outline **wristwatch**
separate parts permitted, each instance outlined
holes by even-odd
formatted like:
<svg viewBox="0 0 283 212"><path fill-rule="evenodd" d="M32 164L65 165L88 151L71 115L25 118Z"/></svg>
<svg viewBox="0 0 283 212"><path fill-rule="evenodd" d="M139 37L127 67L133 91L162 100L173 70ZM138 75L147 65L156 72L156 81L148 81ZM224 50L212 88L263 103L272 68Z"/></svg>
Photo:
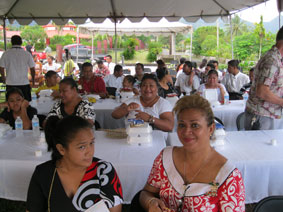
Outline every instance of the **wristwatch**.
<svg viewBox="0 0 283 212"><path fill-rule="evenodd" d="M148 121L150 124L154 124L155 121L153 116L151 115Z"/></svg>

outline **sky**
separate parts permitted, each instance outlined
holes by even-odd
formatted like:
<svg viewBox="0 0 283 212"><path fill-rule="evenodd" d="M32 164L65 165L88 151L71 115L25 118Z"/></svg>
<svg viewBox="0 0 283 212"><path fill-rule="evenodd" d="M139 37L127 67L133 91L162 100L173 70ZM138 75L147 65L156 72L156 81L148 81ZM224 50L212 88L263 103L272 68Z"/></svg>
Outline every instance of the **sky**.
<svg viewBox="0 0 283 212"><path fill-rule="evenodd" d="M276 0L270 0L265 3L263 3L254 7L244 10L238 14L241 18L245 20L253 23L257 22L257 24L260 20L260 16L263 15L263 21L266 22L267 22L273 19L277 16L279 15L277 8L277 4Z"/></svg>

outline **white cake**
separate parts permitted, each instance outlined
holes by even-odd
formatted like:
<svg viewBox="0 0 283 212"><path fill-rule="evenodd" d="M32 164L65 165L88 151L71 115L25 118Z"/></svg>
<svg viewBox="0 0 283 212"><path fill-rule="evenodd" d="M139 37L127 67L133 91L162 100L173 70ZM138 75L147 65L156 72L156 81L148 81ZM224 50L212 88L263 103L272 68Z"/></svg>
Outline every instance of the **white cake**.
<svg viewBox="0 0 283 212"><path fill-rule="evenodd" d="M128 134L127 141L129 144L142 145L150 145L152 142L152 137L151 132L152 134L152 127L147 123L142 124L137 126L129 125L126 130L127 134Z"/></svg>
<svg viewBox="0 0 283 212"><path fill-rule="evenodd" d="M121 94L121 102L123 103L129 99L133 98L134 96L134 95L133 91L121 91L120 96Z"/></svg>

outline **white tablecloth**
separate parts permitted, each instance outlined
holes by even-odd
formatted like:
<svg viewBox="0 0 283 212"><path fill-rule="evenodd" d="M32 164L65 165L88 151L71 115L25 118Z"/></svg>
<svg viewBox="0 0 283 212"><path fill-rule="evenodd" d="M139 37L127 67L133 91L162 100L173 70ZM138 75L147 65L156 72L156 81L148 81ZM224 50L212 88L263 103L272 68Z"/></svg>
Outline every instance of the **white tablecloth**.
<svg viewBox="0 0 283 212"><path fill-rule="evenodd" d="M132 146L126 143L126 139L112 139L106 137L105 132L97 131L95 134L95 156L110 162L113 164L118 174L122 184L124 199L126 203L129 203L135 194L137 192L142 189L145 184L154 160L155 158L166 145L165 142L165 134L159 131L153 131L153 142L152 146ZM14 131L5 137L0 139L0 198L4 198L14 200L20 200L25 201L28 187L31 176L34 170L35 166L45 161L50 160L50 154L43 150L43 157L34 157L34 150L41 149L34 145L31 131L25 131L24 136L20 138L15 137Z"/></svg>
<svg viewBox="0 0 283 212"><path fill-rule="evenodd" d="M214 115L218 118L221 119L227 131L237 131L236 121L237 117L240 113L244 112L245 108L244 101L242 100L233 100L235 101L230 101L230 104L228 105L220 105L216 107L213 108ZM275 124L274 129L283 129L283 119L275 119Z"/></svg>
<svg viewBox="0 0 283 212"><path fill-rule="evenodd" d="M116 119L112 118L111 114L113 110L117 107L121 105L121 103L117 103L114 99L101 99L94 103L94 106L96 114L96 119L99 123L102 129L109 129L124 128L125 126L124 118L118 119ZM50 101L40 102L38 100L37 106L38 114L40 114L47 115L51 109L55 101L54 101L50 99Z"/></svg>
<svg viewBox="0 0 283 212"><path fill-rule="evenodd" d="M241 171L244 181L246 192L246 204L254 203L270 195L283 195L283 130L270 130L266 131L247 131L227 132L226 143L223 147L217 147L216 150L230 160L234 162L237 168ZM180 146L181 144L176 133L170 133L168 137L167 144L171 146ZM276 139L278 144L275 147L270 144L271 139Z"/></svg>

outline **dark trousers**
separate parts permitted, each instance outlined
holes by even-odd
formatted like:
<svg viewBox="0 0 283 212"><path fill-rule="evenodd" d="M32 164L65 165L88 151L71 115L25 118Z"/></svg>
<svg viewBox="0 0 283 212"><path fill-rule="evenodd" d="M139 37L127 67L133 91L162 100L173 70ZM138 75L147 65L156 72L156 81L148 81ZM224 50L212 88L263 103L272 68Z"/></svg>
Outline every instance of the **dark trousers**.
<svg viewBox="0 0 283 212"><path fill-rule="evenodd" d="M25 85L6 85L6 92L12 88L16 87L17 88L21 90L24 96L24 97L27 101L31 101L31 88L29 84ZM7 102L7 99L6 100Z"/></svg>

